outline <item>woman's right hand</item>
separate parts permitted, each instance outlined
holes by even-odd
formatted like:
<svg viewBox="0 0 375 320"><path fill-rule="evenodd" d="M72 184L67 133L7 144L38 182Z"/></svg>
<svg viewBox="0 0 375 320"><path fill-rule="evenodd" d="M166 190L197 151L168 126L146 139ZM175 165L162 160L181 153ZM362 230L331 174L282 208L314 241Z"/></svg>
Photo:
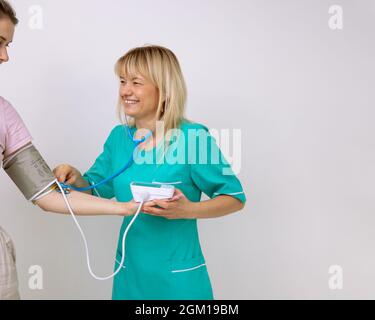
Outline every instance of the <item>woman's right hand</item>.
<svg viewBox="0 0 375 320"><path fill-rule="evenodd" d="M68 164L63 164L58 166L52 171L57 179L60 183L65 183L67 184L76 186L76 184L81 184L83 179L82 175L77 169L73 167Z"/></svg>

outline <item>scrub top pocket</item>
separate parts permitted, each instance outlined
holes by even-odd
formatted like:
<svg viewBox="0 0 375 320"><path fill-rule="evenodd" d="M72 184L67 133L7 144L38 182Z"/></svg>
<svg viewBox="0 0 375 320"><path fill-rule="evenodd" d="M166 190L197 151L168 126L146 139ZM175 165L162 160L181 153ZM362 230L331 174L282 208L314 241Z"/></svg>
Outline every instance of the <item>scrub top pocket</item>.
<svg viewBox="0 0 375 320"><path fill-rule="evenodd" d="M152 181L150 182L155 183L162 184L174 187L176 189L183 190L184 186L184 178L182 173L177 170L176 169L176 168L171 167L169 168L164 168L156 173L153 177Z"/></svg>
<svg viewBox="0 0 375 320"><path fill-rule="evenodd" d="M171 261L169 264L170 280L171 291L174 291L174 299L189 300L214 300L211 284L208 273L206 264L203 256L199 257L185 260Z"/></svg>
<svg viewBox="0 0 375 320"><path fill-rule="evenodd" d="M163 164L158 167L155 171L152 177L152 182L157 183L165 184L175 186L173 187L179 188L183 183L184 177L183 173L184 169L183 166L179 165L173 165Z"/></svg>

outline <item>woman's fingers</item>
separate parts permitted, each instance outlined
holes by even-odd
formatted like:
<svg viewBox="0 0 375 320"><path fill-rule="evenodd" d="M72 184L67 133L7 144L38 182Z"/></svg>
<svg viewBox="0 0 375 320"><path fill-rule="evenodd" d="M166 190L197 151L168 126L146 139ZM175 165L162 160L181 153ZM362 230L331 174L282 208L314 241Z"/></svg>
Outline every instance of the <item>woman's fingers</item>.
<svg viewBox="0 0 375 320"><path fill-rule="evenodd" d="M151 208L146 208L148 209L144 212L152 215L161 215L165 214L164 209L159 209L155 207L149 207Z"/></svg>
<svg viewBox="0 0 375 320"><path fill-rule="evenodd" d="M66 179L66 174L63 172L59 172L55 173L55 175L59 182L64 183Z"/></svg>
<svg viewBox="0 0 375 320"><path fill-rule="evenodd" d="M168 201L164 200L153 200L154 204L153 208L158 207L162 209L169 209L170 205L170 203Z"/></svg>
<svg viewBox="0 0 375 320"><path fill-rule="evenodd" d="M71 176L73 177L69 177L66 181L66 184L73 185L76 181L77 180L76 176Z"/></svg>
<svg viewBox="0 0 375 320"><path fill-rule="evenodd" d="M69 184L74 184L76 182L77 178L77 173L73 170L72 170L68 172L66 179L66 183Z"/></svg>
<svg viewBox="0 0 375 320"><path fill-rule="evenodd" d="M74 172L74 168L69 165L58 165L53 171L53 172L55 176L58 180L59 182L64 183L72 184L76 181L77 177L75 173Z"/></svg>
<svg viewBox="0 0 375 320"><path fill-rule="evenodd" d="M143 204L143 208L147 208L152 207L156 205L154 201L149 201Z"/></svg>
<svg viewBox="0 0 375 320"><path fill-rule="evenodd" d="M175 195L170 199L167 201L172 202L180 200L182 197L183 199L183 195Z"/></svg>
<svg viewBox="0 0 375 320"><path fill-rule="evenodd" d="M142 211L148 214L155 215L159 215L163 214L168 207L168 203L164 202L166 201L152 200L154 201L150 201L144 204L142 208Z"/></svg>
<svg viewBox="0 0 375 320"><path fill-rule="evenodd" d="M143 205L142 210L143 212L156 215L165 214L165 210L168 210L174 208L174 206L173 202L179 201L180 200L184 198L186 196L178 189L176 189L172 198L167 200L154 200L147 202Z"/></svg>
<svg viewBox="0 0 375 320"><path fill-rule="evenodd" d="M167 201L172 202L177 201L185 197L185 196L182 192L181 190L177 189L176 188L173 196L173 197Z"/></svg>
<svg viewBox="0 0 375 320"><path fill-rule="evenodd" d="M63 178L59 169L59 167L56 167L53 171L53 173L59 182L63 182L60 180Z"/></svg>

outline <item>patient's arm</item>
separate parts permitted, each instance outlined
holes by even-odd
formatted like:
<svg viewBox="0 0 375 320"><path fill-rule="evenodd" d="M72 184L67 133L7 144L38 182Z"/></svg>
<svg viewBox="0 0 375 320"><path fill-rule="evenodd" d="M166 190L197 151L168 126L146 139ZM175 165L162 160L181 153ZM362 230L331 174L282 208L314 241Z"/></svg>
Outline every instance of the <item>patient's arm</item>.
<svg viewBox="0 0 375 320"><path fill-rule="evenodd" d="M138 206L135 202L123 202L125 203L99 198L79 192L73 191L68 195L67 195L69 202L74 213L78 215L84 215L88 216L97 215L112 215L129 216L135 214ZM39 206L43 211L56 213L69 214L69 211L61 194L55 191L50 193L35 201L35 204Z"/></svg>
<svg viewBox="0 0 375 320"><path fill-rule="evenodd" d="M30 142L26 144L16 150L10 154L8 155L4 158L4 162L9 158L10 158L15 154L22 149L31 145L33 143L31 142Z"/></svg>
<svg viewBox="0 0 375 320"><path fill-rule="evenodd" d="M72 191L67 197L74 213L78 215L110 215L129 216L134 214L139 206L134 202L118 202L100 198L80 192ZM56 191L52 191L34 201L34 204L38 205L43 211L66 214L70 214L62 195ZM7 156L6 160L24 148L29 146L32 143L29 143Z"/></svg>

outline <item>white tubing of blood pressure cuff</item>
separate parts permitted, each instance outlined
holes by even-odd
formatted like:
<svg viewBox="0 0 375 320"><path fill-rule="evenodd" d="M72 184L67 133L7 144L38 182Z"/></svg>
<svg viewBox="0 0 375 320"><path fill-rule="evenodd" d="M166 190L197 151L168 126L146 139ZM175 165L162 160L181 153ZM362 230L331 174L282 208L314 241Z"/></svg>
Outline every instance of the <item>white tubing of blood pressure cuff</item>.
<svg viewBox="0 0 375 320"><path fill-rule="evenodd" d="M127 227L123 235L122 242L122 258L120 264L117 269L114 273L108 276L104 277L100 277L94 274L91 267L90 260L89 250L86 238L84 233L80 225L75 216L68 199L63 189L59 183L58 186L60 190L67 207L76 225L79 230L83 240L85 248L86 253L86 257L88 269L92 277L98 280L102 281L110 279L117 275L124 265L125 257L125 243L126 237L132 225L137 218L144 202L141 202L136 213Z"/></svg>

